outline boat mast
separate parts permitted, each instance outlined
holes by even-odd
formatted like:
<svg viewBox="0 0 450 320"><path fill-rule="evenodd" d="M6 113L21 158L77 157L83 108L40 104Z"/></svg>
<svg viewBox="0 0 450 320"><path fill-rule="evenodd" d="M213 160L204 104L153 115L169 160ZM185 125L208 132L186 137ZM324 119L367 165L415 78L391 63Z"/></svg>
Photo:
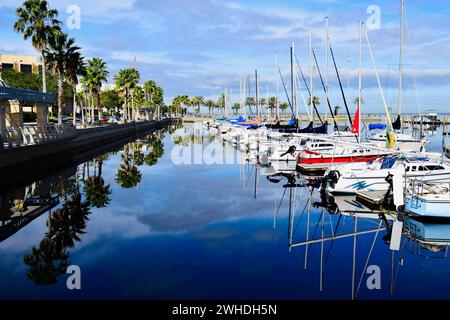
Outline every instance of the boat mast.
<svg viewBox="0 0 450 320"><path fill-rule="evenodd" d="M361 141L361 115L362 95L362 35L363 23L364 22L360 21L359 36L359 60L358 81L358 106L357 111L359 115L358 116L358 122L359 120L358 127L358 136L360 143Z"/></svg>
<svg viewBox="0 0 450 320"><path fill-rule="evenodd" d="M325 17L325 43L325 59L326 63L325 78L325 97L327 102L328 100L329 95L328 92L328 81L329 73L328 75L329 63L328 55L329 37L329 27L328 23L329 21L328 17L329 16ZM325 110L325 117L327 120L327 110Z"/></svg>
<svg viewBox="0 0 450 320"><path fill-rule="evenodd" d="M268 114L267 118L268 120L269 123L270 121L271 115L271 111L269 103L269 94L268 83L266 83L266 109Z"/></svg>
<svg viewBox="0 0 450 320"><path fill-rule="evenodd" d="M278 70L278 54L276 51L275 55L276 73L275 72L276 82L276 111L277 121L279 118L279 87Z"/></svg>
<svg viewBox="0 0 450 320"><path fill-rule="evenodd" d="M312 32L313 31L309 30L309 44L310 64L310 71L309 69L310 77L310 86L311 90L310 97L311 110L312 120L314 122L314 98L314 92L313 73L313 67L312 44Z"/></svg>
<svg viewBox="0 0 450 320"><path fill-rule="evenodd" d="M291 97L293 110L292 108L292 115L294 116L295 113L297 113L297 105L295 97L295 79L294 60L294 43L292 43L290 50L291 70Z"/></svg>
<svg viewBox="0 0 450 320"><path fill-rule="evenodd" d="M256 117L259 118L259 100L258 83L258 73L256 69L255 71L255 77L256 93L256 99L255 103L256 107Z"/></svg>
<svg viewBox="0 0 450 320"><path fill-rule="evenodd" d="M403 38L404 18L404 14L405 4L404 0L401 0L401 12L400 33L400 41L399 62L399 74L398 95L398 113L399 117L401 114L402 104L402 100L403 78Z"/></svg>
<svg viewBox="0 0 450 320"><path fill-rule="evenodd" d="M228 117L227 106L228 101L226 100L228 100L227 97L227 88L225 88L224 95L224 117L226 118Z"/></svg>
<svg viewBox="0 0 450 320"><path fill-rule="evenodd" d="M243 110L243 82L241 77L240 79L240 110L244 111Z"/></svg>

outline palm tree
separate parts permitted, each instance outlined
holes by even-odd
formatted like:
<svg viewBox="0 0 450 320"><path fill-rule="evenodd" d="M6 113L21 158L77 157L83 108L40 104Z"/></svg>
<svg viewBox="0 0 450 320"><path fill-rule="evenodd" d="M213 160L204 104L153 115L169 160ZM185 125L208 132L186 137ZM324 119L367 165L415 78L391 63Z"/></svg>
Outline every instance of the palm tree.
<svg viewBox="0 0 450 320"><path fill-rule="evenodd" d="M232 107L232 108L234 111L235 115L237 115L239 110L241 107L239 103L234 103Z"/></svg>
<svg viewBox="0 0 450 320"><path fill-rule="evenodd" d="M176 112L179 113L182 106L182 105L189 106L191 103L191 101L187 95L180 96L180 95L174 98L172 102L172 108L175 108Z"/></svg>
<svg viewBox="0 0 450 320"><path fill-rule="evenodd" d="M49 49L44 51L44 55L51 70L57 75L58 83L58 123L62 125L62 111L64 99L64 78L67 74L66 72L69 68L69 64L75 63L79 63L82 58L79 51L80 47L74 45L76 41L72 38L68 38L67 33L55 32L49 39ZM76 74L79 70L74 69L75 74L74 76L76 79ZM71 68L76 68L72 64Z"/></svg>
<svg viewBox="0 0 450 320"><path fill-rule="evenodd" d="M94 105L97 107L99 120L101 116L101 105L100 92L102 85L102 83L107 81L109 74L106 63L103 59L99 58L94 58L87 61L86 74L83 80L83 83L86 87L91 95L91 98L95 101Z"/></svg>
<svg viewBox="0 0 450 320"><path fill-rule="evenodd" d="M197 97L192 98L191 103L193 106L197 106L197 109L199 112L201 104L202 105L205 105L205 102L204 97L200 96L195 96Z"/></svg>
<svg viewBox="0 0 450 320"><path fill-rule="evenodd" d="M163 100L164 90L159 86L157 84L154 80L149 80L144 83L143 88L146 97L145 98L148 102L149 107L154 110L155 110L158 117L160 116L160 110L164 102Z"/></svg>
<svg viewBox="0 0 450 320"><path fill-rule="evenodd" d="M334 115L337 116L339 112L339 110L342 108L338 105L337 104L334 108Z"/></svg>
<svg viewBox="0 0 450 320"><path fill-rule="evenodd" d="M132 89L137 85L140 79L140 75L138 70L134 68L126 68L119 71L114 78L115 83L118 89L121 90L124 95L125 99L124 109L123 114L125 122L130 120L128 101L129 94Z"/></svg>
<svg viewBox="0 0 450 320"><path fill-rule="evenodd" d="M46 65L44 53L47 47L49 38L57 31L61 31L61 22L56 19L58 15L58 11L53 9L49 9L47 1L43 0L25 0L21 6L17 8L16 13L18 18L13 27L16 32L22 33L25 40L29 39L31 37L33 47L42 55L42 74L43 92L47 92L46 77Z"/></svg>
<svg viewBox="0 0 450 320"><path fill-rule="evenodd" d="M284 115L285 110L289 107L288 103L284 102L285 103L281 103L279 107L281 109L282 113L283 117Z"/></svg>
<svg viewBox="0 0 450 320"><path fill-rule="evenodd" d="M316 96L313 96L313 103L316 107L320 105L320 98ZM308 99L308 105L311 105L311 99Z"/></svg>
<svg viewBox="0 0 450 320"><path fill-rule="evenodd" d="M205 102L205 106L208 107L208 117L211 117L211 111L214 107L215 106L215 102L212 100L208 100Z"/></svg>
<svg viewBox="0 0 450 320"><path fill-rule="evenodd" d="M359 103L359 97L356 97L354 100L354 104L357 108L360 104ZM361 105L364 105L365 103L364 99L361 97Z"/></svg>
<svg viewBox="0 0 450 320"><path fill-rule="evenodd" d="M66 66L66 71L65 69L66 76L65 76L68 83L72 86L73 94L73 123L76 127L76 121L77 99L77 86L79 82L79 76L86 76L86 65L83 57L80 53L76 52L67 57Z"/></svg>
<svg viewBox="0 0 450 320"><path fill-rule="evenodd" d="M253 97L247 97L245 103L245 104L250 110L251 112L251 107L254 106L256 106L256 99Z"/></svg>
<svg viewBox="0 0 450 320"><path fill-rule="evenodd" d="M269 100L269 107L271 110L276 109L277 103L277 98L275 97L270 97Z"/></svg>

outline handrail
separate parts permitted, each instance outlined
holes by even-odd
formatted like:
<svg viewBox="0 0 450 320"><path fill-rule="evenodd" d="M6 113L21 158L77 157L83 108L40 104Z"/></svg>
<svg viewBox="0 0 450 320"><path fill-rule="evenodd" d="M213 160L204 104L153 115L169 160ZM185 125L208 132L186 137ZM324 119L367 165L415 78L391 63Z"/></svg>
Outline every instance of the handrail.
<svg viewBox="0 0 450 320"><path fill-rule="evenodd" d="M23 89L12 88L8 87L0 87L0 101L16 100L29 102L40 103L45 103L49 104L55 102L55 95L50 93L44 93L42 92Z"/></svg>

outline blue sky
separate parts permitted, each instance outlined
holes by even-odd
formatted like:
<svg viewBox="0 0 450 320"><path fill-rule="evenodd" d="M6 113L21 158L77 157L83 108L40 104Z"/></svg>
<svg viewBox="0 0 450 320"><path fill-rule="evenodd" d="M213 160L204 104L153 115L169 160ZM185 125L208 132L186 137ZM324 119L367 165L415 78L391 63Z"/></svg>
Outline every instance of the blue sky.
<svg viewBox="0 0 450 320"><path fill-rule="evenodd" d="M289 45L294 40L299 61L304 71L308 74L307 28L313 31L313 43L324 74L324 17L329 16L330 35L348 99L353 100L357 93L358 21L368 19L367 8L371 5L378 5L381 11L381 29L368 31L382 82L389 105L396 109L396 97L399 42L400 1L394 0L361 1L327 0L278 1L258 0L243 1L207 0L49 0L50 5L60 10L60 19L65 23L68 17L66 10L69 5L78 5L81 10L81 30L65 30L80 43L86 57L102 57L107 61L112 75L122 68L132 65L135 55L143 80L154 79L165 88L167 103L176 94L198 95L215 98L227 87L231 92L231 96L237 100L240 77L252 74L257 68L261 76L260 89L265 95L268 87L269 95L275 91L275 50L279 53L280 66L287 81L289 66ZM443 0L435 0L431 3L423 0L406 1L404 110L411 113L420 110L435 109L445 113L450 96L450 2ZM22 37L11 30L15 17L14 9L22 2L17 0L3 0L0 4L0 53L37 54L28 42L23 41ZM381 111L382 105L367 47L364 45L364 63L363 93L366 103L365 112ZM329 64L331 105L343 105L333 68ZM317 77L315 83L317 95L322 96ZM414 85L414 78L417 83L417 94Z"/></svg>

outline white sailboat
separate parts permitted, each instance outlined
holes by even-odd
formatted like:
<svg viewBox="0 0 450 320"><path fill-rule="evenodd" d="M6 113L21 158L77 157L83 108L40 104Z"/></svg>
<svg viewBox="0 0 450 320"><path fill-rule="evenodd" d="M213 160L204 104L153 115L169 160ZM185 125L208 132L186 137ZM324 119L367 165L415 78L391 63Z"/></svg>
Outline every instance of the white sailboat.
<svg viewBox="0 0 450 320"><path fill-rule="evenodd" d="M384 179L390 174L400 171L403 177L409 179L419 179L422 181L437 183L450 183L450 165L422 156L409 156L405 157L396 155L387 157L380 158L372 162L366 163L351 163L331 168L326 172L327 180L326 191L332 194L354 194L359 191L388 191L389 185Z"/></svg>
<svg viewBox="0 0 450 320"><path fill-rule="evenodd" d="M401 126L402 102L403 86L403 35L404 23L405 1L401 0L400 42L399 63L399 71L398 94L398 117L393 128L399 130ZM409 134L395 132L394 135L395 142L394 147L395 150L405 151L422 152L429 140L424 139L418 139ZM370 134L367 138L368 141L373 143L379 147L386 147L387 135L385 132L375 132ZM389 113L388 116L388 121L392 123Z"/></svg>

